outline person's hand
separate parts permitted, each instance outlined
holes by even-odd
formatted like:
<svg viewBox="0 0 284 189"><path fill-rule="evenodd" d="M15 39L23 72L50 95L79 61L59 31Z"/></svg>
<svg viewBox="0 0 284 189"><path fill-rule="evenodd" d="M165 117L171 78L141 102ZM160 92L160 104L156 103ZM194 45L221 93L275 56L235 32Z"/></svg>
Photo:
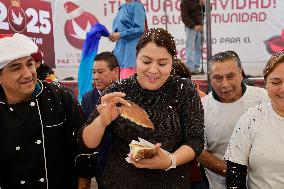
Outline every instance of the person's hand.
<svg viewBox="0 0 284 189"><path fill-rule="evenodd" d="M112 42L115 42L113 36L112 35L114 34L109 34L111 35L107 38Z"/></svg>
<svg viewBox="0 0 284 189"><path fill-rule="evenodd" d="M109 40L113 42L117 41L120 37L120 33L118 32L114 32L116 33L111 33L109 37Z"/></svg>
<svg viewBox="0 0 284 189"><path fill-rule="evenodd" d="M133 158L130 154L130 157L131 163L137 168L157 169L167 169L171 164L171 159L169 155L162 151L160 147L162 145L160 144L156 144L155 146L157 154L152 158L138 159L138 160Z"/></svg>
<svg viewBox="0 0 284 189"><path fill-rule="evenodd" d="M128 106L130 106L130 104L124 99L122 98L126 96L126 94L121 92L114 92L105 95L101 97L101 104L97 106L97 109L100 115L100 121L101 121L103 125L107 126L108 125L119 116L120 112L120 108L116 105L120 104Z"/></svg>
<svg viewBox="0 0 284 189"><path fill-rule="evenodd" d="M201 32L203 30L203 26L201 25L195 25L194 30L198 32Z"/></svg>
<svg viewBox="0 0 284 189"><path fill-rule="evenodd" d="M199 0L199 4L200 6L204 6L206 2L206 0Z"/></svg>
<svg viewBox="0 0 284 189"><path fill-rule="evenodd" d="M114 41L118 41L116 40L120 39L120 33L118 32L116 32L112 34L112 39L113 37Z"/></svg>
<svg viewBox="0 0 284 189"><path fill-rule="evenodd" d="M79 178L78 181L78 189L90 189L91 181L91 179L87 178Z"/></svg>

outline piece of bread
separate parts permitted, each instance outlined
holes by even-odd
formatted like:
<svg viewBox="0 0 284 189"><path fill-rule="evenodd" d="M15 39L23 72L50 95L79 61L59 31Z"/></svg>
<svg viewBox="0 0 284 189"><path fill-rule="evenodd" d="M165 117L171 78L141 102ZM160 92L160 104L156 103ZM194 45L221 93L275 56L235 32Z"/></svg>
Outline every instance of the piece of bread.
<svg viewBox="0 0 284 189"><path fill-rule="evenodd" d="M156 155L156 151L155 148L146 147L141 145L135 144L129 144L130 148L130 153L134 159L138 159L151 158L155 156Z"/></svg>
<svg viewBox="0 0 284 189"><path fill-rule="evenodd" d="M154 129L154 126L151 120L150 120L148 115L145 110L140 107L136 104L132 102L128 101L131 106L128 106L122 105L120 111L122 117L128 119L133 122L143 127Z"/></svg>

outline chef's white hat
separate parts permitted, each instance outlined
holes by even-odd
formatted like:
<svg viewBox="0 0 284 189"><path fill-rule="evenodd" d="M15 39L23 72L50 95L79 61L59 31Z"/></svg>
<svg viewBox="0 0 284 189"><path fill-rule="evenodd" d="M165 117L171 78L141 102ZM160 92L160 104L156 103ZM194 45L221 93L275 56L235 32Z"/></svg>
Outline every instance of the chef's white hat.
<svg viewBox="0 0 284 189"><path fill-rule="evenodd" d="M38 46L28 37L22 34L15 33L13 36L4 36L4 37L0 39L0 69L2 68L12 61L21 58L25 57L37 52L38 50Z"/></svg>

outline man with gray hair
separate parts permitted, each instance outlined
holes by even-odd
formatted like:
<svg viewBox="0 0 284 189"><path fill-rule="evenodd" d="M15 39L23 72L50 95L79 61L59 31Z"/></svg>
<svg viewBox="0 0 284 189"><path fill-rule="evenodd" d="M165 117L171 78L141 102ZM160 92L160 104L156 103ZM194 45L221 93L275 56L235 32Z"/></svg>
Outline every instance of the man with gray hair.
<svg viewBox="0 0 284 189"><path fill-rule="evenodd" d="M14 189L18 188L33 189L74 189L78 187L78 170L75 164L80 162L75 162L78 153L76 139L76 133L83 123L83 114L81 109L70 90L65 87L37 80L35 65L32 54L38 52L38 47L31 39L24 35L20 34L14 34L0 39L0 121L1 119L0 129L0 189Z"/></svg>
<svg viewBox="0 0 284 189"><path fill-rule="evenodd" d="M204 110L205 122L205 148L197 160L205 167L206 174L211 189L226 189L226 180L225 178L227 166L223 158L228 144L236 123L242 114L251 107L253 107L265 101L269 101L266 90L261 88L249 86L242 83L243 78L242 75L242 67L237 55L231 51L216 53L211 59L209 65L209 73L211 84L213 89L209 94L202 98L202 102Z"/></svg>

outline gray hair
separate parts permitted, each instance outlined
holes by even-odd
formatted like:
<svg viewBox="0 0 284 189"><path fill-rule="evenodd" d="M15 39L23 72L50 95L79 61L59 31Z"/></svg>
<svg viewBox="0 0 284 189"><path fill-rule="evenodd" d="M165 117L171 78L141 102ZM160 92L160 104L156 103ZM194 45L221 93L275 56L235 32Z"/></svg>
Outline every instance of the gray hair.
<svg viewBox="0 0 284 189"><path fill-rule="evenodd" d="M233 60L237 67L241 70L243 69L241 63L240 59L238 55L235 51L226 51L224 52L220 52L212 56L209 62L209 68L208 66L209 73L211 73L213 64L216 63L220 63L224 62L228 60Z"/></svg>

